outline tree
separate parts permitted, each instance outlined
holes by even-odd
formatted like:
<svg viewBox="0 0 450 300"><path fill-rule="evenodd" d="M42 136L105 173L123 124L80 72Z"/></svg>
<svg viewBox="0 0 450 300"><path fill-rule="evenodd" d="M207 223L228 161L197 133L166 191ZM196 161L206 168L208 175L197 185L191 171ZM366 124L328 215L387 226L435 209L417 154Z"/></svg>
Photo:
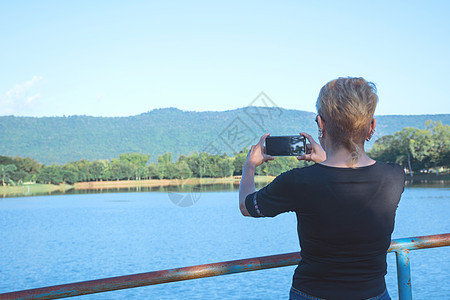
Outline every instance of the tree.
<svg viewBox="0 0 450 300"><path fill-rule="evenodd" d="M122 154L119 156L119 160L127 162L132 165L134 170L134 174L137 180L139 180L146 175L146 168L150 155L138 153L125 153L127 154Z"/></svg>
<svg viewBox="0 0 450 300"><path fill-rule="evenodd" d="M62 181L71 184L82 181L79 176L80 171L79 171L77 162L72 162L70 163L65 164L67 165L62 166L60 173L62 178ZM81 174L81 178L85 178L85 174Z"/></svg>
<svg viewBox="0 0 450 300"><path fill-rule="evenodd" d="M72 170L63 167L60 172L63 182L70 184L72 184L78 182L78 180L77 173Z"/></svg>
<svg viewBox="0 0 450 300"><path fill-rule="evenodd" d="M31 174L30 176L28 173L21 169L18 169L12 173L10 179L15 182L20 183L24 181L28 178L31 178Z"/></svg>
<svg viewBox="0 0 450 300"><path fill-rule="evenodd" d="M444 125L440 122L435 122L427 121L425 130L409 127L397 132L392 135L384 136L375 142L369 154L373 158L381 161L398 163L408 170L412 177L414 171L419 171L425 169L435 168L437 173L439 166L444 167L448 167L450 163L450 126Z"/></svg>
<svg viewBox="0 0 450 300"><path fill-rule="evenodd" d="M63 178L61 172L61 167L57 165L52 165L48 166L44 166L42 167L37 175L36 181L40 183L59 184L63 182Z"/></svg>
<svg viewBox="0 0 450 300"><path fill-rule="evenodd" d="M109 179L108 168L108 161L104 160L97 160L92 163L90 170L92 180L98 181L105 180Z"/></svg>
<svg viewBox="0 0 450 300"><path fill-rule="evenodd" d="M411 176L413 176L412 162L413 158L411 151L411 142L414 138L418 129L410 127L402 129L404 130L394 133L394 147L398 149L397 152L398 154L395 162L408 167Z"/></svg>
<svg viewBox="0 0 450 300"><path fill-rule="evenodd" d="M92 167L92 162L85 159L82 159L82 160L75 162L76 166L78 170L78 181L89 181L93 179L90 173L91 165Z"/></svg>
<svg viewBox="0 0 450 300"><path fill-rule="evenodd" d="M159 178L158 173L157 166L158 165L154 163L147 166L147 173L150 179L151 178Z"/></svg>
<svg viewBox="0 0 450 300"><path fill-rule="evenodd" d="M233 161L234 171L234 175L242 175L242 169L247 158L247 157L249 150L250 149L245 148L244 149L239 152L240 153L235 153Z"/></svg>
<svg viewBox="0 0 450 300"><path fill-rule="evenodd" d="M38 162L28 157L27 158L15 157L14 158L6 156L0 156L0 165L14 165L17 169L11 174L10 179L14 181L18 182L26 180L30 180L34 174L37 174L41 166Z"/></svg>
<svg viewBox="0 0 450 300"><path fill-rule="evenodd" d="M413 163L412 170L418 170L427 169L431 166L430 160L433 149L432 151L433 146L432 135L431 131L427 130L416 130L414 134L410 140L409 149L413 159Z"/></svg>
<svg viewBox="0 0 450 300"><path fill-rule="evenodd" d="M159 155L157 164L155 166L154 171L156 172L156 176L160 179L166 178L170 179L175 177L176 169L174 165L172 163L172 155L170 152L160 156Z"/></svg>
<svg viewBox="0 0 450 300"><path fill-rule="evenodd" d="M29 157L23 158L19 157L15 157L14 159L17 163L17 167L20 169L22 169L28 173L37 173L42 166L40 163L33 159Z"/></svg>
<svg viewBox="0 0 450 300"><path fill-rule="evenodd" d="M111 179L118 180L125 179L129 180L130 178L134 176L135 173L134 166L128 161L117 159L113 159L109 166L109 169L111 173Z"/></svg>
<svg viewBox="0 0 450 300"><path fill-rule="evenodd" d="M427 121L426 126L428 130L432 132L431 139L431 143L432 145L430 153L429 151L430 158L430 162L436 171L436 175L438 175L438 166L448 166L450 163L450 125L443 125L441 121L435 122Z"/></svg>
<svg viewBox="0 0 450 300"><path fill-rule="evenodd" d="M393 163L397 163L409 169L411 177L413 173L412 166L413 157L411 151L411 142L414 138L418 129L409 127L411 128L405 128L401 131L396 132L393 136L385 136L375 141L373 148L369 153L374 159Z"/></svg>
<svg viewBox="0 0 450 300"><path fill-rule="evenodd" d="M176 164L175 165L175 169L176 175L175 173L175 178L181 179L185 179L191 177L193 173L192 173L186 160L178 160Z"/></svg>
<svg viewBox="0 0 450 300"><path fill-rule="evenodd" d="M13 172L17 170L17 167L13 164L10 164L6 165L0 165L0 175L2 179L2 185L5 186L7 181L9 181Z"/></svg>
<svg viewBox="0 0 450 300"><path fill-rule="evenodd" d="M200 163L199 165L198 153L196 152L195 152L187 157L187 162L189 167L192 172L194 177L200 178L201 176Z"/></svg>
<svg viewBox="0 0 450 300"><path fill-rule="evenodd" d="M217 172L218 177L228 177L233 175L234 169L234 163L233 165L234 160L231 158L225 155L223 155L218 157L217 165L219 170L218 174Z"/></svg>
<svg viewBox="0 0 450 300"><path fill-rule="evenodd" d="M16 163L11 157L5 156L0 156L0 165L15 165Z"/></svg>

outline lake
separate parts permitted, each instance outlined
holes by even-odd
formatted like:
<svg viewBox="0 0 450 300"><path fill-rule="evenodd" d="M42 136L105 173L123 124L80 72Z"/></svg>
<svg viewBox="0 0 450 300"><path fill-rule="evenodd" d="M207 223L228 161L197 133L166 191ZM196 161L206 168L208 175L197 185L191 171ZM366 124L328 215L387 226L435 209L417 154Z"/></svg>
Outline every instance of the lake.
<svg viewBox="0 0 450 300"><path fill-rule="evenodd" d="M298 251L295 213L288 213L272 218L255 219L242 217L238 208L238 192L234 189L226 191L208 191L192 194L171 194L161 192L81 194L0 199L0 226L2 232L0 242L0 292L5 292L80 281L187 266ZM193 299L287 299L295 266L187 281L83 296L78 299L172 299L176 298ZM397 212L396 225L393 238L444 233L450 232L450 189L447 185L437 186L410 186L406 188ZM411 262L413 297L417 299L447 299L450 294L450 247L411 251ZM386 277L389 291L393 299L397 299L397 289L395 257L393 253L388 255L388 273ZM180 198L188 199L192 195L196 204L186 207L177 206L173 202Z"/></svg>

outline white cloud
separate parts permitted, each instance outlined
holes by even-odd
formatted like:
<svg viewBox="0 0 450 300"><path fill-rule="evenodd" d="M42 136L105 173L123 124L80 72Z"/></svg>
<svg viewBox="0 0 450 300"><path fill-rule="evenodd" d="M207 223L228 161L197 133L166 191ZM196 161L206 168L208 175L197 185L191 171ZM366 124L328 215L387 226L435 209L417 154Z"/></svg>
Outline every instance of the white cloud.
<svg viewBox="0 0 450 300"><path fill-rule="evenodd" d="M25 82L26 83L17 84L11 89L7 92L6 91L6 96L8 97L15 98L19 98L20 96L34 85L36 84L43 79L41 76L33 76L33 78L32 79Z"/></svg>
<svg viewBox="0 0 450 300"><path fill-rule="evenodd" d="M43 76L33 76L32 79L25 82L14 85L12 88L2 95L0 93L0 115L9 115L11 114L20 115L24 113L24 110L28 110L36 105L37 100L41 97L40 93L34 92L30 97L32 90L39 82L43 80Z"/></svg>
<svg viewBox="0 0 450 300"><path fill-rule="evenodd" d="M40 93L36 93L38 94L35 94L31 96L26 98L26 103L31 104L33 104L35 101L36 100L40 98L40 96L41 98Z"/></svg>

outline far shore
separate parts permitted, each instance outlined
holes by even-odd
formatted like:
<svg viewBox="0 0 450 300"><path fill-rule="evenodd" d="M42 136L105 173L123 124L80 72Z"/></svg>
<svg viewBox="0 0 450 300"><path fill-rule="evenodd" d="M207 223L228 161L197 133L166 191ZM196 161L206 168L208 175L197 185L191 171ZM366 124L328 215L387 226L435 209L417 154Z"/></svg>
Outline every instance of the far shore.
<svg viewBox="0 0 450 300"><path fill-rule="evenodd" d="M422 181L426 182L431 181L429 182L438 181L450 181L450 172L443 172L438 174L440 175L436 175L436 173L414 173L412 177L410 174L406 174L406 181L410 182L413 181Z"/></svg>
<svg viewBox="0 0 450 300"><path fill-rule="evenodd" d="M216 178L199 178L177 179L160 179L138 180L95 181L89 182L81 182L71 185L63 183L59 185L47 184L26 184L14 186L0 186L0 197L17 197L24 196L47 195L58 193L64 193L71 190L87 190L85 191L94 190L102 191L101 190L142 187L157 187L180 186L190 186L217 184L239 184L241 177L239 176L232 176L234 177ZM255 183L266 184L272 181L276 177L272 176L255 176Z"/></svg>
<svg viewBox="0 0 450 300"><path fill-rule="evenodd" d="M11 197L34 196L42 195L63 194L72 191L100 192L108 190L141 188L176 187L222 184L226 184L239 185L241 176L232 176L234 177L214 178L199 178L177 179L164 179L132 180L102 181L82 182L76 183L72 185L64 183L59 185L47 184L25 184L13 186L0 186L0 197ZM406 185L420 183L429 184L446 183L450 182L450 173L442 173L437 176L434 174L415 174L412 178L408 173L406 176ZM255 176L255 183L260 185L270 183L276 176Z"/></svg>
<svg viewBox="0 0 450 300"><path fill-rule="evenodd" d="M79 190L102 189L126 188L139 187L155 187L193 185L213 184L230 183L239 183L242 176L232 176L234 177L214 178L198 178L176 179L160 179L138 180L103 181L81 182L74 184L74 189ZM255 183L269 183L276 177L272 176L255 176Z"/></svg>

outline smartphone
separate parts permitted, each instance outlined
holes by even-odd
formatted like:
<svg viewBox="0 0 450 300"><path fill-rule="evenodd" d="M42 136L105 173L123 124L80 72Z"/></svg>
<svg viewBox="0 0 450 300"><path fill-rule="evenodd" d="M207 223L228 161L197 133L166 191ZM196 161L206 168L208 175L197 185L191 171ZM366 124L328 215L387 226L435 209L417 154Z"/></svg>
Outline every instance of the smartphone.
<svg viewBox="0 0 450 300"><path fill-rule="evenodd" d="M270 136L266 138L265 143L265 149L266 154L273 156L297 156L305 154L306 144L305 137L298 135L296 136Z"/></svg>

